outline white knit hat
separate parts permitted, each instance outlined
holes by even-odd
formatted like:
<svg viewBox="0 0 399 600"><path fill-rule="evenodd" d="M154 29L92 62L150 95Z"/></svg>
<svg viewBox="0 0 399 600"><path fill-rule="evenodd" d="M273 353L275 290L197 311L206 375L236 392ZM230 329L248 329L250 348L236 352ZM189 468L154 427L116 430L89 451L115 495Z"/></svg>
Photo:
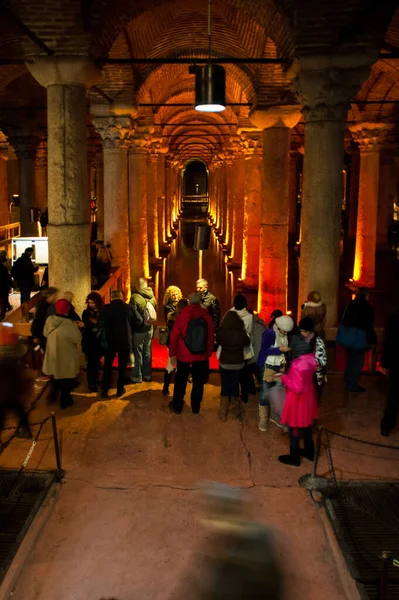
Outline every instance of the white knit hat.
<svg viewBox="0 0 399 600"><path fill-rule="evenodd" d="M278 317L275 322L278 328L282 331L287 333L292 331L294 324L293 320L290 316L286 315L285 315Z"/></svg>

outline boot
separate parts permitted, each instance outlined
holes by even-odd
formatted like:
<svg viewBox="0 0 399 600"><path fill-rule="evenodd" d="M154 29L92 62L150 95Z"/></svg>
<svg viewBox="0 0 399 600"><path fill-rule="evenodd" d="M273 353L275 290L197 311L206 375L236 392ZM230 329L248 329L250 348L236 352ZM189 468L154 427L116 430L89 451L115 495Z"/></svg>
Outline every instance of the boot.
<svg viewBox="0 0 399 600"><path fill-rule="evenodd" d="M294 448L290 447L290 454L288 455L279 455L278 460L282 463L290 466L294 466L299 467L301 463L300 455L300 451L299 448Z"/></svg>
<svg viewBox="0 0 399 600"><path fill-rule="evenodd" d="M243 418L244 412L241 405L239 396L235 397L231 398L230 410L230 414L233 419L237 419L242 420Z"/></svg>
<svg viewBox="0 0 399 600"><path fill-rule="evenodd" d="M268 423L269 407L265 406L259 405L259 422L258 426L259 430L263 432L268 430L267 429Z"/></svg>
<svg viewBox="0 0 399 600"><path fill-rule="evenodd" d="M162 391L162 394L165 396L169 394L169 388L171 377L171 373L167 373L169 372L165 369L164 374L164 383Z"/></svg>
<svg viewBox="0 0 399 600"><path fill-rule="evenodd" d="M313 439L311 442L305 444L304 450L300 450L300 455L302 456L311 462L315 461L314 460L315 450Z"/></svg>
<svg viewBox="0 0 399 600"><path fill-rule="evenodd" d="M227 420L227 416L229 407L229 397L225 396L220 396L220 402L218 414L220 420L224 422L228 421Z"/></svg>

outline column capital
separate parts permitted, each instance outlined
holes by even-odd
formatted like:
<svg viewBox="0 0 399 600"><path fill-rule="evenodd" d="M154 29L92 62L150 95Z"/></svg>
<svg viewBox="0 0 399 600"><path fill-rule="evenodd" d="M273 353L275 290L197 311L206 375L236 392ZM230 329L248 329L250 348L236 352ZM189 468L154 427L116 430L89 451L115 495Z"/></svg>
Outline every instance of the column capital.
<svg viewBox="0 0 399 600"><path fill-rule="evenodd" d="M259 131L246 132L242 133L241 137L243 148L244 156L249 157L259 154L262 154L262 132L258 130Z"/></svg>
<svg viewBox="0 0 399 600"><path fill-rule="evenodd" d="M89 57L81 56L59 56L53 57L43 56L39 56L30 61L26 61L26 66L34 78L45 88L56 85L77 86L81 86L88 89L97 83L101 76L101 71L97 68Z"/></svg>
<svg viewBox="0 0 399 600"><path fill-rule="evenodd" d="M264 130L270 128L291 128L295 127L301 118L301 107L298 105L284 105L282 106L277 106L258 110L258 109L253 110L249 115L250 119L258 129Z"/></svg>
<svg viewBox="0 0 399 600"><path fill-rule="evenodd" d="M353 138L359 146L360 153L379 152L383 147L387 134L394 126L393 124L376 122L377 123L369 122L361 122L350 126L349 129L352 134Z"/></svg>
<svg viewBox="0 0 399 600"><path fill-rule="evenodd" d="M128 144L129 154L147 155L150 149L151 145L151 136L147 134L138 135L133 129L131 133L128 137Z"/></svg>
<svg viewBox="0 0 399 600"><path fill-rule="evenodd" d="M350 99L354 97L361 85L368 77L370 64L359 61L359 66L345 68L345 62L335 65L332 59L330 64L324 60L314 57L312 61L301 61L301 70L297 73L292 82L292 87L303 107L302 112L304 116L305 122L334 121L346 121Z"/></svg>
<svg viewBox="0 0 399 600"><path fill-rule="evenodd" d="M107 148L127 147L128 140L134 131L132 128L132 124L130 116L112 116L108 117L97 117L92 120L95 129L100 136L102 140L103 147L109 149Z"/></svg>
<svg viewBox="0 0 399 600"><path fill-rule="evenodd" d="M40 140L37 136L17 131L12 133L8 136L10 142L13 147L16 154L19 159L34 159L36 155L36 150Z"/></svg>

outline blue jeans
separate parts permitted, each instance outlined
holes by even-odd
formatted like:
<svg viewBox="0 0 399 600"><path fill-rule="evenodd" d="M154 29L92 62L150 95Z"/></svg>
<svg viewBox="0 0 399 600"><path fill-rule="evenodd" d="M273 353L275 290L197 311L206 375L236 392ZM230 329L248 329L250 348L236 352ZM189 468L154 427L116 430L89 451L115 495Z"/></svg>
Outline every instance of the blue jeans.
<svg viewBox="0 0 399 600"><path fill-rule="evenodd" d="M261 381L261 389L259 403L260 406L269 406L268 394L271 388L275 386L277 382L276 381L270 382L266 382L263 378L266 366L267 365L263 365L260 369ZM279 367L275 367L274 369L277 373L283 370ZM270 368L269 364L267 368Z"/></svg>
<svg viewBox="0 0 399 600"><path fill-rule="evenodd" d="M153 329L151 326L151 329L145 332L137 332L133 333L133 349L135 362L132 374L133 379L141 381L144 377L146 380L151 379L152 373L152 347Z"/></svg>
<svg viewBox="0 0 399 600"><path fill-rule="evenodd" d="M363 368L364 362L364 351L357 351L345 349L346 355L346 364L345 375L346 387L347 391L355 391L359 386L359 379Z"/></svg>

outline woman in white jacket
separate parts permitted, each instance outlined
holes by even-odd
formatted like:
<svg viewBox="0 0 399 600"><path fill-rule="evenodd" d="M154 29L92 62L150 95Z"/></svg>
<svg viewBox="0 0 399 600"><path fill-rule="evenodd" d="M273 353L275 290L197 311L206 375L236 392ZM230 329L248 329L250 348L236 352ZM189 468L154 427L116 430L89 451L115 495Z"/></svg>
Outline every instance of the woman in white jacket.
<svg viewBox="0 0 399 600"><path fill-rule="evenodd" d="M45 324L43 333L47 340L43 368L45 374L53 377L51 397L52 402L56 402L58 394L60 394L60 405L61 409L65 409L74 404L71 395L75 378L79 371L79 346L81 342L81 335L76 323L69 319L68 315L71 310L71 305L69 301L62 299L55 302L55 308L56 314L48 317Z"/></svg>

